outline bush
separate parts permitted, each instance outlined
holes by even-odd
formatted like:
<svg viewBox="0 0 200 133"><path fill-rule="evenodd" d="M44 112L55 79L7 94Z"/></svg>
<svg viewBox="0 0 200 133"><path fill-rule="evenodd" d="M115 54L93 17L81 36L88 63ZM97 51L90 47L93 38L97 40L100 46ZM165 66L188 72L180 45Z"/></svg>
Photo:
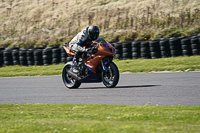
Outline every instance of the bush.
<svg viewBox="0 0 200 133"><path fill-rule="evenodd" d="M183 35L180 29L170 29L168 35L167 33L167 37L177 37Z"/></svg>

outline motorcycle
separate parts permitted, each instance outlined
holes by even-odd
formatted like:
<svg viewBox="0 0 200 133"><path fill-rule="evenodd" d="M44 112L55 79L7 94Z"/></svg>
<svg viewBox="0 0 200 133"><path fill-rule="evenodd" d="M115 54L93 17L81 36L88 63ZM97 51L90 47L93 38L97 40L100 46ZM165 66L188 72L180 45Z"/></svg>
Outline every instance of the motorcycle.
<svg viewBox="0 0 200 133"><path fill-rule="evenodd" d="M79 71L79 73L77 74L72 72L72 60L71 62L67 62L64 67L62 73L62 77L64 85L70 89L74 88L78 88L81 84L82 83L92 83L103 82L103 83L106 87L111 88L115 87L118 83L119 79L119 72L118 68L114 62L112 62L115 54L115 48L109 43L102 38L95 41L94 40L92 46L95 50L96 49L94 53L89 54L87 53L83 53L79 59L79 61L77 67ZM74 56L76 51L72 51L68 46L63 46L63 47L68 55Z"/></svg>

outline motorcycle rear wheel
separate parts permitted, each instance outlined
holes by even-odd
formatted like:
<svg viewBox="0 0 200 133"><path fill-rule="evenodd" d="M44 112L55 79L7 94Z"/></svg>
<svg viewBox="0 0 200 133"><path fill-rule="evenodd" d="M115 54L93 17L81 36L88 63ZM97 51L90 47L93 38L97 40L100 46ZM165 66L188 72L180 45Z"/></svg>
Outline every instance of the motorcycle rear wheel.
<svg viewBox="0 0 200 133"><path fill-rule="evenodd" d="M108 67L108 68L107 72L103 70L102 73L102 77L101 75L103 83L107 88L111 88L115 87L118 83L119 79L119 71L116 65L112 62L111 62Z"/></svg>
<svg viewBox="0 0 200 133"><path fill-rule="evenodd" d="M77 88L82 84L77 80L68 75L67 70L70 70L72 65L72 62L67 62L69 63L66 63L64 67L62 72L62 76L63 82L66 87L70 89L74 89Z"/></svg>

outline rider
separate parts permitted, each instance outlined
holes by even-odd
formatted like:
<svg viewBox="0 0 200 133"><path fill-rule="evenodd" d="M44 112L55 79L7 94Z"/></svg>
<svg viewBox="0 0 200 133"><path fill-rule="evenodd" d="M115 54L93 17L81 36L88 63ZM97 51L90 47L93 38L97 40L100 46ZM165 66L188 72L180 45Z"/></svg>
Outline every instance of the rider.
<svg viewBox="0 0 200 133"><path fill-rule="evenodd" d="M87 46L93 43L92 42L92 41L97 40L99 37L100 39L99 34L99 28L96 26L92 25L88 27L87 27L80 32L73 38L69 44L69 46L72 50L76 51L75 55L73 59L72 70L72 72L77 73L79 72L77 68L78 60L79 62L79 57L83 52L87 52L92 53L92 51L88 49L84 48L83 47L83 46Z"/></svg>

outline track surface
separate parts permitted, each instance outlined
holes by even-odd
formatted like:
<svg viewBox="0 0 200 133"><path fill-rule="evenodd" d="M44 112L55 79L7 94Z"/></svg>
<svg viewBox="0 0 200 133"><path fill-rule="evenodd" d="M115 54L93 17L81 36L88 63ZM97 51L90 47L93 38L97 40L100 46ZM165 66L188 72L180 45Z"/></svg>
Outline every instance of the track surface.
<svg viewBox="0 0 200 133"><path fill-rule="evenodd" d="M64 86L62 82L61 76L50 76L28 77L10 77L0 78L0 103L16 103L20 104L25 103L55 103L78 104L115 104L138 105L143 105L147 104L152 105L192 105L200 105L200 72L196 72L180 73L149 73L127 74L120 74L120 82L116 88L105 88L102 83L88 84L82 84L79 89L69 89Z"/></svg>

